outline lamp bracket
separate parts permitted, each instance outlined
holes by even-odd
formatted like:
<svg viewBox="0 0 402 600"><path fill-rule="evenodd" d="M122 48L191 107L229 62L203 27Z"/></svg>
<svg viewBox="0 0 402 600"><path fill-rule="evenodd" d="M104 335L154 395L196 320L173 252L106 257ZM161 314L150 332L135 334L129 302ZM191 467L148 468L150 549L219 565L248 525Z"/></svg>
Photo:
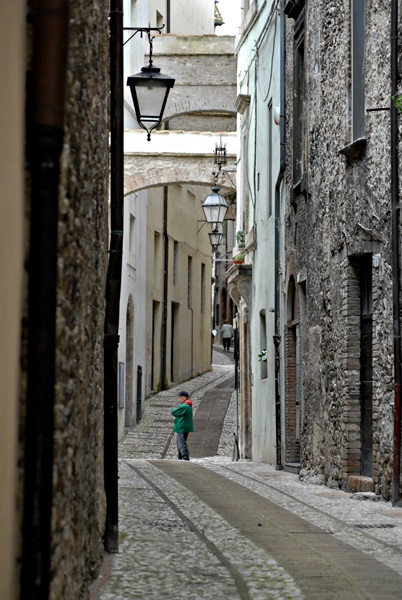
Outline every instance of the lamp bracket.
<svg viewBox="0 0 402 600"><path fill-rule="evenodd" d="M153 63L152 59L153 47L153 40L156 36L152 35L151 36L151 32L157 32L160 34L162 33L162 29L166 26L164 24L160 27L124 27L122 31L135 31L123 44L123 46L129 42L139 32L141 36L145 33L146 35L147 33L150 50L149 57L150 55L149 64L151 67Z"/></svg>

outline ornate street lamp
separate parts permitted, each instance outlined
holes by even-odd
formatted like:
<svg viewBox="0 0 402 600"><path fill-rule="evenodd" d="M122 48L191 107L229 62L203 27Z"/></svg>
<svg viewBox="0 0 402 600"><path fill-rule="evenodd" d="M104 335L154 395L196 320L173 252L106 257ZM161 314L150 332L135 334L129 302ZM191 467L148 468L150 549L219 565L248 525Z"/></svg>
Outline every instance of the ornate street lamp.
<svg viewBox="0 0 402 600"><path fill-rule="evenodd" d="M210 240L211 245L214 251L222 244L223 234L222 228L217 226L212 231L208 233Z"/></svg>
<svg viewBox="0 0 402 600"><path fill-rule="evenodd" d="M175 82L175 79L160 72L160 68L153 65L152 56L152 50L153 46L152 41L154 38L150 35L150 31L158 31L160 34L162 28L124 28L128 30L133 30L136 32L128 39L131 39L137 32L147 33L150 48L149 55L149 65L142 67L141 72L128 77L126 85L130 87L137 121L141 128L147 130L147 140L150 141L151 137L151 131L157 127L161 122L169 93Z"/></svg>
<svg viewBox="0 0 402 600"><path fill-rule="evenodd" d="M202 207L207 222L216 224L224 221L228 208L228 204L223 196L219 194L220 187L217 184L211 187L212 193L206 197Z"/></svg>
<svg viewBox="0 0 402 600"><path fill-rule="evenodd" d="M220 140L219 144L220 145L216 144L215 149L215 156L214 163L218 165L219 171L220 173L222 166L227 164L227 155L226 144L222 144L222 136L220 136Z"/></svg>

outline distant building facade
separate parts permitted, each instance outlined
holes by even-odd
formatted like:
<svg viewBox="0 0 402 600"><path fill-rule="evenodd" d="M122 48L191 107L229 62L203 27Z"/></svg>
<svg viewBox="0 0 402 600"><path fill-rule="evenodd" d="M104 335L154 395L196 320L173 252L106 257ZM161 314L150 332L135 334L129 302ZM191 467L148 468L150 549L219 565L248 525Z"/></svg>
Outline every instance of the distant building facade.
<svg viewBox="0 0 402 600"><path fill-rule="evenodd" d="M125 247L123 258L119 358L122 381L120 386L119 437L140 419L145 398L153 392L163 389L209 370L211 365L211 247L201 205L210 190L205 184L205 159L193 132L218 132L210 139L208 175L211 186L213 181L215 143L219 143L219 132L234 132L236 127L235 108L236 87L235 74L234 38L215 35L214 14L215 2L193 2L190 9L187 2L172 3L143 1L131 7L131 3L126 3L126 26L165 25L162 35L156 35L153 41L153 61L163 72L176 78L176 83L169 96L161 128L166 130L166 138L173 131L182 131L180 148L171 146L166 151L166 168L170 172L168 185L164 184L166 174L155 168L158 157L157 132L148 143L144 132L143 139L150 156L145 158L141 181L130 175L130 165L135 163L135 154L126 149ZM126 75L139 71L148 60L148 44L136 36L128 45L126 51ZM138 130L130 99L126 93L126 127ZM193 161L200 157L198 175L193 166L189 169L186 154ZM232 185L228 178L223 180L226 194ZM156 148L154 157L150 151L152 144ZM189 182L189 170L194 174ZM189 142L184 146L187 133Z"/></svg>

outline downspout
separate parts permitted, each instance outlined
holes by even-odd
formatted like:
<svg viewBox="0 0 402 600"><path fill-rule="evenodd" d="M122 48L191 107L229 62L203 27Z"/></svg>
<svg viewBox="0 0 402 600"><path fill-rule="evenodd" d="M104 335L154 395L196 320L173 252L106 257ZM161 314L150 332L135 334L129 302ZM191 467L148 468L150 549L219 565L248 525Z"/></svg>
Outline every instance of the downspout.
<svg viewBox="0 0 402 600"><path fill-rule="evenodd" d="M51 530L55 386L56 314L57 286L58 205L60 170L60 157L62 152L64 136L64 112L68 50L69 0L38 0L33 15L33 45L31 86L28 91L27 106L30 112L27 125L28 151L31 170L31 201L28 299L28 329L27 406L24 457L24 497L22 535L21 600L45 600L49 597L50 583Z"/></svg>
<svg viewBox="0 0 402 600"><path fill-rule="evenodd" d="M274 304L275 316L275 332L274 336L275 356L275 410L276 432L276 469L279 470L283 468L281 455L282 441L281 429L282 425L281 420L281 395L280 391L281 361L280 342L281 342L280 319L280 212L281 187L284 176L286 164L285 132L286 118L285 91L285 23L284 0L280 0L280 126L280 166L275 188L275 296Z"/></svg>
<svg viewBox="0 0 402 600"><path fill-rule="evenodd" d="M170 33L171 31L171 0L167 0L166 6L167 14L167 20L166 27L167 25L166 33Z"/></svg>
<svg viewBox="0 0 402 600"><path fill-rule="evenodd" d="M123 11L122 0L110 0L110 82L111 88L110 111L110 156L111 164L110 211L110 239L109 258L106 283L106 304L104 334L104 479L106 499L106 517L104 543L105 551L115 554L118 550L118 426L117 416L118 396L118 369L119 319L123 239L124 150L123 115Z"/></svg>
<svg viewBox="0 0 402 600"><path fill-rule="evenodd" d="M398 120L397 111L392 98L397 93L398 77L398 0L391 0L391 104L390 108L391 124L391 192L392 214L392 262L393 282L394 356L394 424L393 455L393 475L391 495L393 506L399 501L400 493L400 457L401 435L401 356L400 283L400 247L399 243L400 231L400 221L398 155Z"/></svg>
<svg viewBox="0 0 402 600"><path fill-rule="evenodd" d="M167 227L168 229L168 186L163 186L163 240L164 244L163 279L163 297L162 320L161 345L161 389L166 391L167 387L166 367L167 363L167 324L168 300L168 268L169 246L169 241Z"/></svg>

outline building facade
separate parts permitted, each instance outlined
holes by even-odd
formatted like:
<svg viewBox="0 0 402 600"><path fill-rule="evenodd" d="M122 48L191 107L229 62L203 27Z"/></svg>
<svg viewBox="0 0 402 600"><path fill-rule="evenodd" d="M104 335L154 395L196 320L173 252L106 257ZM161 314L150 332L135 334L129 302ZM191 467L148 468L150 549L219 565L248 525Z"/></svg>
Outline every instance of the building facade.
<svg viewBox="0 0 402 600"><path fill-rule="evenodd" d="M163 73L176 77L175 87L171 90L160 130L153 132L150 143L136 124L130 98L125 96L126 135L125 184L125 234L120 311L119 367L121 372L119 388L119 437L140 419L145 398L154 392L190 378L210 369L211 349L211 247L201 205L213 182L214 148L219 141L220 132L231 132L235 137L235 65L233 36L215 36L215 2L192 2L190 19L188 3L142 2L133 4L126 2L126 26L166 26L153 41L153 60ZM137 35L126 47L126 75L138 71L148 60L148 44ZM138 142L134 151L129 141L136 134L142 136L144 149ZM226 194L233 189L230 180L223 177L220 182ZM197 140L198 132L210 135L210 146L206 149L204 139ZM132 166L141 164L141 174L133 175Z"/></svg>
<svg viewBox="0 0 402 600"><path fill-rule="evenodd" d="M394 270L400 256L394 242L400 235L399 217L393 233L396 175L392 164L399 164L396 126L392 124L392 68L390 34L392 23L392 5L353 0L337 4L317 1L286 2L287 68L287 170L285 291L289 308L283 333L286 346L286 421L285 456L292 461L300 461L303 477L315 476L328 485L353 491L365 489L390 499L395 461L400 451L394 447L394 425L397 409L394 391L394 363L400 371L400 357L395 360L394 345L398 316L393 312L394 292L400 289L399 273ZM399 498L399 475L397 471L396 485ZM293 443L294 439L301 440L297 448Z"/></svg>
<svg viewBox="0 0 402 600"><path fill-rule="evenodd" d="M259 4L253 2L244 13L241 34L236 47L238 70L238 97L237 101L239 146L236 230L236 244L232 255L244 254L244 264L229 268L228 275L231 296L237 305L240 349L240 444L242 453L246 458L276 463L277 431L277 414L281 381L278 369L278 349L276 345L283 309L283 296L277 292L283 285L277 267L284 255L283 234L281 229L284 185L279 180L281 166L280 135L281 53L281 19L278 2L267 2Z"/></svg>
<svg viewBox="0 0 402 600"><path fill-rule="evenodd" d="M380 6L370 1L347 1L336 4L317 1L294 0L279 2L249 2L243 16L242 32L236 47L238 66L239 157L238 168L237 229L245 232L244 264L230 269L228 275L239 314L241 393L240 443L243 456L264 461L344 490L370 490L386 499L399 499L400 459L399 393L400 367L400 292L399 153L400 126L391 96L399 91L401 50L389 31L397 32L400 25L396 2Z"/></svg>

